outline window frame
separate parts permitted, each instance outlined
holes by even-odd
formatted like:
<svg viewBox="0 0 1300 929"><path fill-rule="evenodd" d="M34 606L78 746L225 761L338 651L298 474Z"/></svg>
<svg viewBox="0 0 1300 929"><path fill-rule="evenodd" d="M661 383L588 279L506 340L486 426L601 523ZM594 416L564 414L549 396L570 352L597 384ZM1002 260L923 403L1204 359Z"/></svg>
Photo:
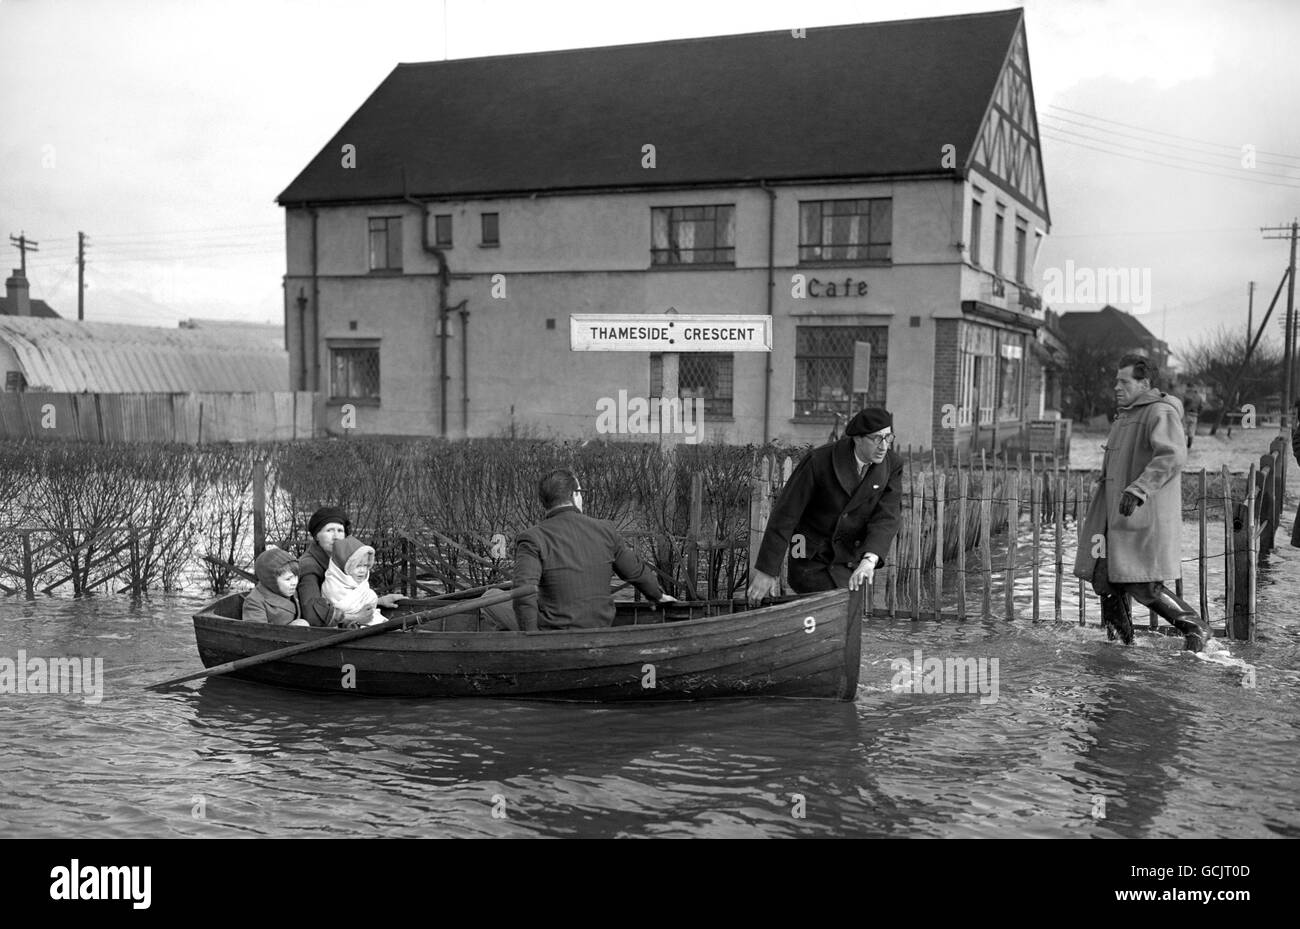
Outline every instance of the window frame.
<svg viewBox="0 0 1300 929"><path fill-rule="evenodd" d="M871 265L880 266L892 265L893 219L893 196L880 197L857 197L799 201L797 214L798 232L797 254L799 266ZM835 217L865 217L866 240L858 243L834 241ZM877 231L876 211L881 208L879 204L888 204L887 236L883 241L874 237ZM818 250L853 249L860 251L852 255L824 257L813 254L814 250ZM833 210L828 215L826 205L842 206L846 204L866 204L866 211ZM806 209L817 208L817 222L813 223L805 221ZM815 226L817 241L805 241L805 234ZM825 240L829 218L832 241L828 244ZM884 255L871 256L871 249L884 249Z"/></svg>
<svg viewBox="0 0 1300 929"><path fill-rule="evenodd" d="M815 423L834 422L837 415L850 416L860 408L852 389L854 343L865 341L872 345L871 360L871 380L863 406L885 408L888 400L888 354L890 327L885 325L808 323L795 326L794 379L792 386L792 423ZM844 361L846 367L845 398L828 400L815 397L802 397L798 396L801 380L807 385L812 379L805 371L804 365L827 360ZM801 332L808 330L834 330L849 330L847 345L849 350L845 355L807 354L801 351ZM838 406L838 409L817 409L817 407ZM878 396L873 397L873 388L878 386Z"/></svg>
<svg viewBox="0 0 1300 929"><path fill-rule="evenodd" d="M481 236L480 247L500 247L500 212L484 212L480 214L481 224ZM491 222L493 235L489 239L489 222Z"/></svg>
<svg viewBox="0 0 1300 929"><path fill-rule="evenodd" d="M670 268L735 267L735 255L736 203L716 203L711 204L677 205L651 207L651 234L650 267L654 269ZM684 249L678 244L680 227L686 223L707 225L712 228L712 245ZM664 216L666 240L663 246L656 245L657 219ZM683 253L691 253L708 252L714 257L708 261L682 260ZM719 228L730 230L730 244L719 244L720 238L728 238L719 234ZM684 214L696 211L711 211L711 216L688 216ZM718 213L722 210L730 211L730 222L726 222ZM728 257L719 258L719 253L726 252ZM692 232L692 242L696 238Z"/></svg>
<svg viewBox="0 0 1300 929"><path fill-rule="evenodd" d="M735 387L735 353L717 352L684 352L679 354L679 372L678 397L684 401L701 395L705 401L705 419L734 421ZM704 394L686 394L683 389L682 368L688 363L688 359L710 359L717 363L713 373L714 383L726 382L726 394L719 390L717 397ZM662 372L663 353L650 353L649 380L649 396L662 398L663 383Z"/></svg>
<svg viewBox="0 0 1300 929"><path fill-rule="evenodd" d="M971 228L969 246L969 254L971 263L976 266L981 266L980 256L982 237L983 192L975 187L972 199Z"/></svg>
<svg viewBox="0 0 1300 929"><path fill-rule="evenodd" d="M331 338L326 340L326 348L328 355L328 384L329 390L328 403L333 404L351 403L357 405L380 406L382 399L382 347L380 339L339 339ZM337 356L357 353L362 352L374 352L374 396L341 394L337 392ZM352 370L349 366L347 388L352 389Z"/></svg>
<svg viewBox="0 0 1300 929"><path fill-rule="evenodd" d="M402 226L402 216L398 215L368 216L367 249L368 272L383 274L401 273L403 269ZM384 239L384 265L376 265L375 235L383 233ZM375 223L383 223L383 228L377 228Z"/></svg>
<svg viewBox="0 0 1300 929"><path fill-rule="evenodd" d="M453 247L454 239L454 234L453 214L435 214L433 218L434 224L434 246L441 249L449 249ZM446 227L446 234L445 239L442 233L444 219Z"/></svg>

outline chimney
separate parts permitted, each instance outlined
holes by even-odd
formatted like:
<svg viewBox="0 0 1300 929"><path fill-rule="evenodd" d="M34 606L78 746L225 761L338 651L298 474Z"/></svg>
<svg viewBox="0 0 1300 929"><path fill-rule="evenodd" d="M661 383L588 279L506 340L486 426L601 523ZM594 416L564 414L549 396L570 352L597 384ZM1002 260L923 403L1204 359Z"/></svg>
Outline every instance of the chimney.
<svg viewBox="0 0 1300 929"><path fill-rule="evenodd" d="M10 305L10 314L18 316L30 316L29 284L21 269L14 269L12 276L5 281L6 295Z"/></svg>

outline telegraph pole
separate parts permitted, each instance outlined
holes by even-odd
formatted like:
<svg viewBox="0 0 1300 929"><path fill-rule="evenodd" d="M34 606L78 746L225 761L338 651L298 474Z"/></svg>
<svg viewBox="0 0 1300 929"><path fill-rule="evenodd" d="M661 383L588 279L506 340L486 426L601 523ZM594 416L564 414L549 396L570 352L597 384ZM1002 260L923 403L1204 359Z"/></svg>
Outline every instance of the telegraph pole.
<svg viewBox="0 0 1300 929"><path fill-rule="evenodd" d="M26 278L26 264L25 260L27 251L38 252L38 243L27 238L24 233L20 231L19 237L9 236L11 242L20 252L20 265L21 277Z"/></svg>
<svg viewBox="0 0 1300 929"><path fill-rule="evenodd" d="M1290 258L1287 291L1286 331L1284 358L1284 384L1282 422L1284 431L1291 426L1290 416L1294 398L1293 392L1295 380L1293 369L1295 358L1294 342L1295 338L1295 306L1294 302L1297 234L1300 234L1300 221L1294 220L1289 226L1261 227L1261 233L1279 233L1272 235L1264 235L1265 239L1275 239L1290 238Z"/></svg>
<svg viewBox="0 0 1300 929"><path fill-rule="evenodd" d="M78 238L78 321L84 321L84 288L85 248L87 241L87 237L84 232L78 231Z"/></svg>
<svg viewBox="0 0 1300 929"><path fill-rule="evenodd" d="M1255 288L1255 282L1251 280L1248 284L1248 315L1247 338L1247 345L1248 347L1253 336L1253 295Z"/></svg>

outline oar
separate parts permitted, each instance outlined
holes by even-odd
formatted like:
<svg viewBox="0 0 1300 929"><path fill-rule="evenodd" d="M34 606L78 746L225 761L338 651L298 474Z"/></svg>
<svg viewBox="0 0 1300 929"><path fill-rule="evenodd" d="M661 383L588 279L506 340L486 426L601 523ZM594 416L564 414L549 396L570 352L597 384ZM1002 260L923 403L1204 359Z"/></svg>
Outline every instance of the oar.
<svg viewBox="0 0 1300 929"><path fill-rule="evenodd" d="M302 643L239 659L179 677L148 685L147 689L158 690L201 678L223 674L276 660L415 625L459 613L516 599L536 593L536 585L524 585L508 591L500 591L472 601L423 612L396 617L379 624L361 627L314 641Z"/></svg>
<svg viewBox="0 0 1300 929"><path fill-rule="evenodd" d="M495 589L509 588L512 582L507 581L489 585L457 591L453 591L427 598L403 598L403 606L418 606L457 600L479 595Z"/></svg>

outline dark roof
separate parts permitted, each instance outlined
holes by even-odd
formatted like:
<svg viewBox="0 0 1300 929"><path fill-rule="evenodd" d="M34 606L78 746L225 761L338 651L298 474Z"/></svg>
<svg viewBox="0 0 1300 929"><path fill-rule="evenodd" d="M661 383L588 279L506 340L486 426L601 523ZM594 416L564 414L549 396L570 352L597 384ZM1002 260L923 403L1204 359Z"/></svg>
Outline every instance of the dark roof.
<svg viewBox="0 0 1300 929"><path fill-rule="evenodd" d="M444 196L782 180L959 173L969 158L1023 12L1015 9L993 13L807 29L804 39L789 31L399 65L279 197L280 204ZM951 143L958 153L956 168L941 168L942 151ZM642 168L642 145L655 145L656 167ZM355 168L343 168L343 145L356 145Z"/></svg>
<svg viewBox="0 0 1300 929"><path fill-rule="evenodd" d="M60 315L51 308L44 300L34 299L29 300L30 317L60 319ZM4 296L0 296L0 315L14 315L16 310L15 302Z"/></svg>
<svg viewBox="0 0 1300 929"><path fill-rule="evenodd" d="M1063 331L1071 336L1102 337L1112 335L1143 341L1156 339L1154 335L1131 314L1122 311L1109 304L1097 311L1071 311L1060 315L1060 324Z"/></svg>

